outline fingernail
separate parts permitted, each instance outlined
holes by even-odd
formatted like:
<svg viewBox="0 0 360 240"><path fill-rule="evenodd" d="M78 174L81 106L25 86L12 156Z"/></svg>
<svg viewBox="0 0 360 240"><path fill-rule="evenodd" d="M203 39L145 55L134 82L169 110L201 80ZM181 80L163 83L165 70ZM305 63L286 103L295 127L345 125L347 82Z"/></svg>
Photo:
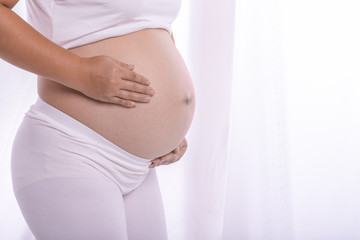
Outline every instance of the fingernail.
<svg viewBox="0 0 360 240"><path fill-rule="evenodd" d="M147 102L151 101L150 100L150 97L146 96L144 100Z"/></svg>

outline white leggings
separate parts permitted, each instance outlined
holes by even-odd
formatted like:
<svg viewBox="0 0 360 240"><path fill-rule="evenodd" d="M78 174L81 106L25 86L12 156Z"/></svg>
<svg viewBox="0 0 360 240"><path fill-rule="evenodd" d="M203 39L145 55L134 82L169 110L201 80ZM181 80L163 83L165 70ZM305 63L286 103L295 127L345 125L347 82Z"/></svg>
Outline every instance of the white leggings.
<svg viewBox="0 0 360 240"><path fill-rule="evenodd" d="M97 239L112 240L123 240L128 239L141 240L154 239L158 240L167 239L166 225L163 205L155 169L148 169L151 159L144 159L133 155L123 150L89 128L43 101L39 98L26 114L17 133L13 146L12 157L12 173L14 192L23 215L27 223L37 240L93 240Z"/></svg>

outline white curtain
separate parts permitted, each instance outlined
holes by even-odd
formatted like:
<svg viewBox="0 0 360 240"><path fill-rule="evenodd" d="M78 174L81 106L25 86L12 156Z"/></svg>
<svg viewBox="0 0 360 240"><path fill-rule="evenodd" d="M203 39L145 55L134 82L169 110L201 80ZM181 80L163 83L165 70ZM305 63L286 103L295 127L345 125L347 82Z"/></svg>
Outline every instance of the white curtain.
<svg viewBox="0 0 360 240"><path fill-rule="evenodd" d="M254 1L238 1L237 19L235 59L232 118L228 180L224 224L223 239L239 239L290 240L294 239L293 225L291 187L289 176L289 162L285 105L285 95L283 69L283 60L281 54L278 0L258 0Z"/></svg>
<svg viewBox="0 0 360 240"><path fill-rule="evenodd" d="M178 18L173 25L176 43L189 67L195 85L197 106L193 123L188 135L189 148L183 159L175 164L158 168L166 213L170 240L259 240L280 239L319 240L360 239L360 67L360 33L358 29L360 6L357 0L306 0L302 1L286 0L183 0L183 5ZM0 238L12 240L31 240L32 236L21 215L11 189L9 165L12 140L23 114L36 98L35 76L11 66L4 62L0 62L0 212ZM15 10L25 19L24 1L20 1Z"/></svg>

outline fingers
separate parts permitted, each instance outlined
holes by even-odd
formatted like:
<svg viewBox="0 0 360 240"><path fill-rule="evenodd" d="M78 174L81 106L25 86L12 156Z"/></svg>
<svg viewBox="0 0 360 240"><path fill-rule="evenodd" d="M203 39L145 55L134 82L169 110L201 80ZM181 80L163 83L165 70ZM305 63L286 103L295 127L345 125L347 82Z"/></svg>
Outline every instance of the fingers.
<svg viewBox="0 0 360 240"><path fill-rule="evenodd" d="M160 165L167 165L175 162L179 160L180 159L178 155L179 154L174 153L174 151L172 151L172 152L156 159L152 160L152 162L149 167L151 168L156 167Z"/></svg>
<svg viewBox="0 0 360 240"><path fill-rule="evenodd" d="M120 98L116 97L112 97L111 100L112 103L118 104L124 107L130 108L135 107L135 103L133 101L127 100Z"/></svg>
<svg viewBox="0 0 360 240"><path fill-rule="evenodd" d="M180 145L171 152L161 157L154 159L150 165L149 168L153 168L162 165L168 165L175 162L179 161L184 154L187 148L187 142L185 138L184 138Z"/></svg>
<svg viewBox="0 0 360 240"><path fill-rule="evenodd" d="M150 81L146 78L143 76L139 74L134 72L135 71L123 71L122 75L122 79L139 83L145 85L149 86L150 85Z"/></svg>
<svg viewBox="0 0 360 240"><path fill-rule="evenodd" d="M80 64L86 74L87 82L76 89L89 97L104 102L117 104L126 107L135 107L136 102L148 103L154 94L154 90L150 86L150 81L143 76L133 71L135 67L133 64L127 64L119 61L109 56L101 55L87 58L81 58Z"/></svg>
<svg viewBox="0 0 360 240"><path fill-rule="evenodd" d="M125 81L129 83L126 83L122 84L122 88L117 91L115 98L119 98L117 99L113 99L117 102L124 102L120 100L122 99L125 100L132 101L134 104L130 103L127 103L126 106L130 106L131 107L135 106L134 102L146 103L150 102L151 98L154 94L154 90L151 87L142 85L133 82Z"/></svg>
<svg viewBox="0 0 360 240"><path fill-rule="evenodd" d="M121 80L118 87L117 92L115 92L115 96L112 98L113 102L121 105L125 107L135 107L135 102L146 103L150 102L151 98L155 93L154 89L150 85L150 81L144 77L139 74L132 71L126 70L123 69L120 76Z"/></svg>
<svg viewBox="0 0 360 240"><path fill-rule="evenodd" d="M127 64L120 61L114 58L112 58L112 62L113 60L117 65L121 67L126 68L132 71L133 69L134 71L135 66L132 64Z"/></svg>
<svg viewBox="0 0 360 240"><path fill-rule="evenodd" d="M134 92L128 91L120 90L117 97L121 99L124 99L132 101L137 102L147 103L150 102L151 95L142 94Z"/></svg>
<svg viewBox="0 0 360 240"><path fill-rule="evenodd" d="M122 85L120 90L125 90L139 93L146 94L152 96L154 95L154 89L149 86L142 85L135 82L128 81L124 81L124 83Z"/></svg>
<svg viewBox="0 0 360 240"><path fill-rule="evenodd" d="M126 64L128 65L127 68L132 71L134 70L135 66L132 64Z"/></svg>

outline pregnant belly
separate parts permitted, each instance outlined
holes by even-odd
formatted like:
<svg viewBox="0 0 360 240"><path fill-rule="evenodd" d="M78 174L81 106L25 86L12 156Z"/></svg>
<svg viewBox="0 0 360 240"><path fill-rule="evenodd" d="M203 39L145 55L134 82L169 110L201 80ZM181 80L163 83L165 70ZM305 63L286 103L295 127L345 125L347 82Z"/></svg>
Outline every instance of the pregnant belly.
<svg viewBox="0 0 360 240"><path fill-rule="evenodd" d="M137 156L145 158L155 158L168 153L175 149L185 136L190 126L193 117L195 105L194 91L191 79L185 64L167 32L160 29L147 29L127 35L108 39L69 50L80 56L87 57L99 55L108 55L126 63L131 63L135 65L135 71L148 78L151 82L151 87L155 90L155 94L151 99L150 103L136 103L136 108L125 108L118 105L96 101L78 92L46 79L38 78L38 94L45 101L91 128L110 141L127 151Z"/></svg>

